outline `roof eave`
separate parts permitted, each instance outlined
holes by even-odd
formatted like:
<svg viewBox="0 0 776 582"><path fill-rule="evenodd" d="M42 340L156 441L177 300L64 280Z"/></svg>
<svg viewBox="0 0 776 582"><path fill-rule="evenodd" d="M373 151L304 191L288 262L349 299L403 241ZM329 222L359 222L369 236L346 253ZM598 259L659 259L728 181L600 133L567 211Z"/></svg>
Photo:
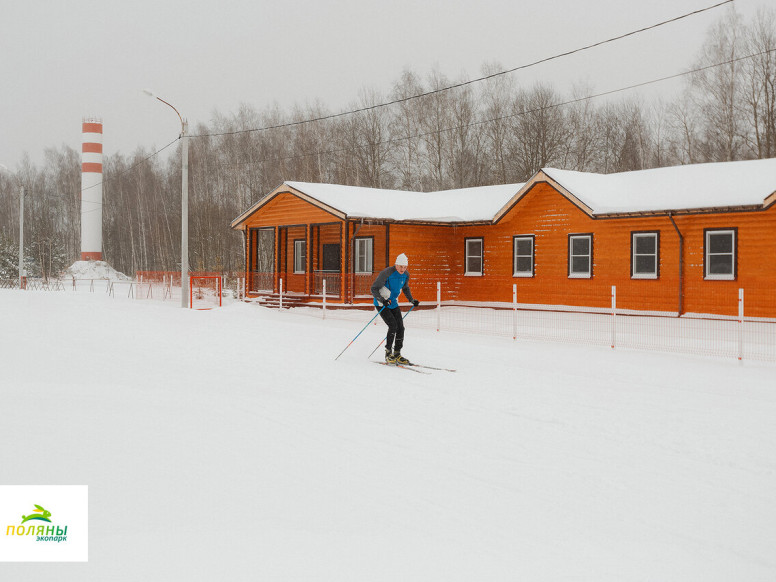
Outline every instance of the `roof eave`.
<svg viewBox="0 0 776 582"><path fill-rule="evenodd" d="M774 192L764 199L763 206L765 208L767 208L776 203L776 191L774 191Z"/></svg>
<svg viewBox="0 0 776 582"><path fill-rule="evenodd" d="M754 204L750 205L739 205L677 209L668 209L645 211L611 212L594 214L594 218L623 218L630 217L679 215L698 214L726 213L731 212L747 212L763 210L765 205Z"/></svg>
<svg viewBox="0 0 776 582"><path fill-rule="evenodd" d="M488 219L466 220L447 221L428 219L402 219L371 216L354 216L353 215L345 217L348 220L356 222L362 221L377 224L412 225L457 227L464 226L471 226L490 225L494 222Z"/></svg>

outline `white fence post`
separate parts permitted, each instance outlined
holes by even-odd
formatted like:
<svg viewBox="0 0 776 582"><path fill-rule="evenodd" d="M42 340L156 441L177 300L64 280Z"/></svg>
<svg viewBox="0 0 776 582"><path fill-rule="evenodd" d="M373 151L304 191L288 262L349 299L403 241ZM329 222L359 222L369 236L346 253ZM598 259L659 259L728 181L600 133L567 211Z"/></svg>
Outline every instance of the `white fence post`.
<svg viewBox="0 0 776 582"><path fill-rule="evenodd" d="M517 332L517 285L513 283L513 340L516 340Z"/></svg>
<svg viewBox="0 0 776 582"><path fill-rule="evenodd" d="M283 305L283 280L281 277L279 280L279 309L283 310L282 309Z"/></svg>
<svg viewBox="0 0 776 582"><path fill-rule="evenodd" d="M441 283L439 280L437 283L437 332L441 331L440 330L441 324Z"/></svg>
<svg viewBox="0 0 776 582"><path fill-rule="evenodd" d="M738 311L739 324L738 345L738 359L741 363L743 356L744 330L744 288L739 288Z"/></svg>
<svg viewBox="0 0 776 582"><path fill-rule="evenodd" d="M614 349L616 344L616 286L613 285L611 288L611 305L612 315L611 338L611 348Z"/></svg>
<svg viewBox="0 0 776 582"><path fill-rule="evenodd" d="M327 318L326 317L326 292L327 294L326 285L326 279L324 276L322 283L322 290L323 296L322 300L323 312L323 319Z"/></svg>

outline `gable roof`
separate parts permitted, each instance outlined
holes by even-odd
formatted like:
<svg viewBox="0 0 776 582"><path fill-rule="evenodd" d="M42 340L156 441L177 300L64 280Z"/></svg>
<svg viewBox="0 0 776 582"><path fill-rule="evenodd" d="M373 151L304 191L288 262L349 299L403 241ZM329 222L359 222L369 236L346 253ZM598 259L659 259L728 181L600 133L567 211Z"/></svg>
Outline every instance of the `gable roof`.
<svg viewBox="0 0 776 582"><path fill-rule="evenodd" d="M425 193L408 191L289 181L284 183L251 207L232 222L233 229L238 226L263 205L281 193L291 193L342 219L364 219L452 224L456 223L499 222L533 186L541 182L548 182L559 192L591 217L611 215L680 212L704 212L737 209L760 209L776 202L776 158L760 160L685 165L611 174L601 174L545 168L537 172L527 183L477 187Z"/></svg>
<svg viewBox="0 0 776 582"><path fill-rule="evenodd" d="M259 201L232 222L232 228L236 227L262 206L278 195L284 193L291 193L341 218L442 223L481 222L490 222L499 209L523 187L523 183L448 190L429 193L327 184L287 181Z"/></svg>
<svg viewBox="0 0 776 582"><path fill-rule="evenodd" d="M741 208L762 208L776 200L776 158L757 160L686 165L611 174L601 174L545 168L538 172L510 202L496 214L495 220L500 219L536 182L547 181L590 216L625 214L665 213L672 211L704 211Z"/></svg>

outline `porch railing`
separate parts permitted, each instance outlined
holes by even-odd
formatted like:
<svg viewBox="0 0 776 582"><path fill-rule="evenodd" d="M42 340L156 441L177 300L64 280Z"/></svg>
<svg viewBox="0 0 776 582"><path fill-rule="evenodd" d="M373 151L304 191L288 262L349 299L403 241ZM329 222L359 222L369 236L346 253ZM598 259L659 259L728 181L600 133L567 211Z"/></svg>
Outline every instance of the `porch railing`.
<svg viewBox="0 0 776 582"><path fill-rule="evenodd" d="M342 275L339 271L313 271L312 295L323 295L323 282L326 281L326 294L331 297L341 297ZM371 288L375 275L371 273L347 274L349 283L352 282L353 288L354 297L371 297ZM261 272L255 271L250 273L249 292L272 292L274 285L274 274L270 272Z"/></svg>
<svg viewBox="0 0 776 582"><path fill-rule="evenodd" d="M323 282L326 281L326 292L327 296L339 297L341 293L341 273L337 271L313 271L313 295L323 295Z"/></svg>
<svg viewBox="0 0 776 582"><path fill-rule="evenodd" d="M340 272L322 271L315 271L314 275L313 294L320 295L323 291L323 281L326 280L326 291L327 295L338 297L341 295L341 289L342 277ZM375 275L370 273L347 274L348 282L353 284L353 295L356 297L371 297L371 286L374 279Z"/></svg>
<svg viewBox="0 0 776 582"><path fill-rule="evenodd" d="M376 275L372 273L356 273L351 275L353 283L354 297L367 297L371 296L371 286Z"/></svg>
<svg viewBox="0 0 776 582"><path fill-rule="evenodd" d="M272 293L274 285L274 273L270 272L264 272L254 271L250 273L250 292L257 292L263 291Z"/></svg>

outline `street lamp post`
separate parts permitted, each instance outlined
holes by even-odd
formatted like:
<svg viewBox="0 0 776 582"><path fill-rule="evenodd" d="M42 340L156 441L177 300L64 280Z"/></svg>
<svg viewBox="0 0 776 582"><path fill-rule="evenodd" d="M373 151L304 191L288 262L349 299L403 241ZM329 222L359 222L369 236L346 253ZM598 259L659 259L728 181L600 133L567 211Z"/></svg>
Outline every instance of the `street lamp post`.
<svg viewBox="0 0 776 582"><path fill-rule="evenodd" d="M173 109L180 119L181 125L182 154L181 152L182 174L181 209L181 307L188 308L188 273L189 269L188 260L188 140L187 121L183 119L179 112L173 105L162 99L149 90L143 89L144 93L158 100Z"/></svg>

